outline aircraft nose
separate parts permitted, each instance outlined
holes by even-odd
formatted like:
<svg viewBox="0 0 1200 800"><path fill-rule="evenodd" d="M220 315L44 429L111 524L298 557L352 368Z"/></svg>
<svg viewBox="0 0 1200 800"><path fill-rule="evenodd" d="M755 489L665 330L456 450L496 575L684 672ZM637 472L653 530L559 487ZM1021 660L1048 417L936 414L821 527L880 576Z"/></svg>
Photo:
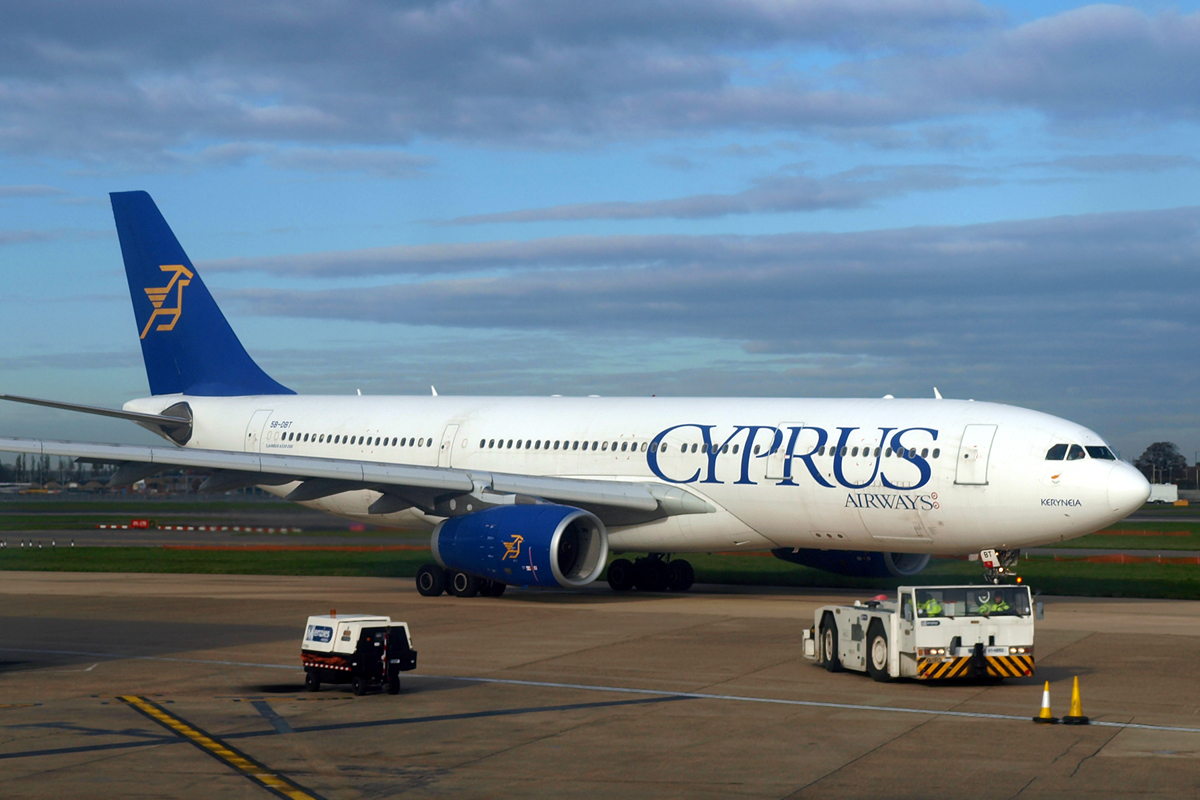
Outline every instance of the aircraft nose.
<svg viewBox="0 0 1200 800"><path fill-rule="evenodd" d="M1148 499L1151 491L1150 484L1142 474L1130 464L1118 461L1110 473L1108 483L1108 497L1111 509L1125 516L1140 508Z"/></svg>

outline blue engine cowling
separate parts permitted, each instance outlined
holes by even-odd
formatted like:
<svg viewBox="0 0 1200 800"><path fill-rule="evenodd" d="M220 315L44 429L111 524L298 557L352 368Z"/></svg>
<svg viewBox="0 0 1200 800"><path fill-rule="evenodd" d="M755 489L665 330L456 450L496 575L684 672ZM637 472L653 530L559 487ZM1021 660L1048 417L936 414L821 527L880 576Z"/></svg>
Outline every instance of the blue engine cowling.
<svg viewBox="0 0 1200 800"><path fill-rule="evenodd" d="M520 504L496 507L444 520L433 531L431 545L434 558L443 567L517 586L556 586L579 587L594 581L604 569L608 553L606 530L598 518L581 509L555 504Z"/></svg>
<svg viewBox="0 0 1200 800"><path fill-rule="evenodd" d="M928 565L930 554L826 550L781 548L771 551L777 558L821 570L847 576L880 578L887 577L908 577L916 575Z"/></svg>

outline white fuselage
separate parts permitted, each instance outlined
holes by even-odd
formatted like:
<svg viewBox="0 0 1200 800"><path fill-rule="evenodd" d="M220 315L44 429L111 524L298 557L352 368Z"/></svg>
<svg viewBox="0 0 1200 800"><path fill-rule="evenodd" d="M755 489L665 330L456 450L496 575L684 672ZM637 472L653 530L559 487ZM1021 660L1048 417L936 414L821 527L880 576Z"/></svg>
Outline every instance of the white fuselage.
<svg viewBox="0 0 1200 800"><path fill-rule="evenodd" d="M291 396L205 397L170 395L129 401L126 410L156 413L183 399L192 407L195 427L188 449L234 450L453 468L472 471L636 481L675 485L706 500L717 512L671 516L643 524L609 528L613 551L688 552L805 548L963 554L987 548L1011 549L1062 541L1103 528L1136 510L1149 490L1145 479L1128 464L1106 459L1045 460L1052 445L1104 446L1101 437L1082 426L1039 412L997 404L955 400L401 397ZM403 528L431 528L439 519L413 509L382 515L367 514L380 492L357 489L304 504L347 518ZM298 484L263 488L282 497Z"/></svg>

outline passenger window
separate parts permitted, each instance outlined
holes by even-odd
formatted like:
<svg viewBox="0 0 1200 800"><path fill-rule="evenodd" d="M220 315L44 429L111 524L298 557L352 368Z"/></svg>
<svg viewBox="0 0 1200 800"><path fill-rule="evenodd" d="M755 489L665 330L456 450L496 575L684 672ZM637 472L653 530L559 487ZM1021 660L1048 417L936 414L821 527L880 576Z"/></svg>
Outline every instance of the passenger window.
<svg viewBox="0 0 1200 800"><path fill-rule="evenodd" d="M886 458L890 458L892 454L892 450L890 447L885 449L884 453L884 457Z"/></svg>
<svg viewBox="0 0 1200 800"><path fill-rule="evenodd" d="M1086 450L1089 456L1095 459L1110 460L1116 460L1114 455L1109 448L1102 446L1086 446Z"/></svg>
<svg viewBox="0 0 1200 800"><path fill-rule="evenodd" d="M1085 452L1081 446L1077 445L1071 445L1071 446L1066 459L1070 461L1083 459L1085 456Z"/></svg>
<svg viewBox="0 0 1200 800"><path fill-rule="evenodd" d="M309 440L309 434L305 433L303 439L304 442L308 442Z"/></svg>
<svg viewBox="0 0 1200 800"><path fill-rule="evenodd" d="M858 454L859 447L853 447L851 455L856 457Z"/></svg>
<svg viewBox="0 0 1200 800"><path fill-rule="evenodd" d="M558 451L560 442L559 440L555 440L553 449Z"/></svg>
<svg viewBox="0 0 1200 800"><path fill-rule="evenodd" d="M824 456L826 450L825 446L821 446L818 451L818 455L820 456ZM756 451L757 453L757 449L756 447Z"/></svg>
<svg viewBox="0 0 1200 800"><path fill-rule="evenodd" d="M733 454L737 454L739 450L739 445L735 444L733 446Z"/></svg>
<svg viewBox="0 0 1200 800"><path fill-rule="evenodd" d="M578 450L579 445L579 441L573 441L571 450L572 449L573 451Z"/></svg>
<svg viewBox="0 0 1200 800"><path fill-rule="evenodd" d="M541 440L536 440L534 443L534 449L536 450L540 450L541 448Z"/></svg>
<svg viewBox="0 0 1200 800"><path fill-rule="evenodd" d="M935 460L939 457L940 453L940 449L936 448L932 451L932 456Z"/></svg>
<svg viewBox="0 0 1200 800"><path fill-rule="evenodd" d="M721 453L727 453L729 449L729 448L728 444L724 444L721 449Z"/></svg>
<svg viewBox="0 0 1200 800"><path fill-rule="evenodd" d="M621 446L621 450L622 452L626 452L627 451L628 443L624 442L622 442Z"/></svg>
<svg viewBox="0 0 1200 800"><path fill-rule="evenodd" d="M753 449L753 454L758 455L760 451L760 447L759 445L755 445ZM824 448L821 448L822 453L823 455Z"/></svg>
<svg viewBox="0 0 1200 800"><path fill-rule="evenodd" d="M512 449L513 447L513 440L507 440L506 449Z"/></svg>
<svg viewBox="0 0 1200 800"><path fill-rule="evenodd" d="M929 450L927 448L923 448L921 452L921 456L922 458L926 458L929 454Z"/></svg>
<svg viewBox="0 0 1200 800"><path fill-rule="evenodd" d="M1051 461L1062 461L1066 456L1068 448L1068 444L1055 444L1047 451L1046 460Z"/></svg>
<svg viewBox="0 0 1200 800"><path fill-rule="evenodd" d="M641 446L641 452L646 452L647 450L647 443L642 441Z"/></svg>
<svg viewBox="0 0 1200 800"><path fill-rule="evenodd" d="M691 446L691 452L693 453L697 452L699 446L695 443L694 442Z"/></svg>
<svg viewBox="0 0 1200 800"><path fill-rule="evenodd" d="M661 445L660 452L665 453L667 449L667 445L664 441Z"/></svg>
<svg viewBox="0 0 1200 800"><path fill-rule="evenodd" d="M688 447L686 443L682 445L681 446L681 452L686 454Z"/></svg>

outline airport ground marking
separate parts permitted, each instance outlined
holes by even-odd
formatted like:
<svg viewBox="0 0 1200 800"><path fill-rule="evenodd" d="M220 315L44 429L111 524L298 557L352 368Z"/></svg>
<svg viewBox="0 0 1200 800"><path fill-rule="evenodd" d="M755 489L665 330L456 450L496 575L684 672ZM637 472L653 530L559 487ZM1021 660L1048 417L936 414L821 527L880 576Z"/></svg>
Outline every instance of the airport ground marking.
<svg viewBox="0 0 1200 800"><path fill-rule="evenodd" d="M683 692L583 684L574 684L480 677L421 674L410 674L408 678L503 684L548 688L557 688L637 694L708 700L715 700L836 709L962 717L1026 722L1031 718L1027 715L1009 715L975 712L852 704L709 693ZM0 651L83 656L241 667L303 671L303 666L263 663L116 654L97 652L50 650L0 647ZM1098 720L1093 718L1089 724L1096 726L1200 734L1200 728Z"/></svg>
<svg viewBox="0 0 1200 800"><path fill-rule="evenodd" d="M250 701L251 704L268 723L270 723L277 733L284 734L291 734L295 732L289 723L271 707L270 703L264 699Z"/></svg>
<svg viewBox="0 0 1200 800"><path fill-rule="evenodd" d="M323 800L320 796L272 770L253 758L144 697L123 694L120 699L138 712L182 737L207 754L230 767L240 774L278 796L292 800Z"/></svg>

